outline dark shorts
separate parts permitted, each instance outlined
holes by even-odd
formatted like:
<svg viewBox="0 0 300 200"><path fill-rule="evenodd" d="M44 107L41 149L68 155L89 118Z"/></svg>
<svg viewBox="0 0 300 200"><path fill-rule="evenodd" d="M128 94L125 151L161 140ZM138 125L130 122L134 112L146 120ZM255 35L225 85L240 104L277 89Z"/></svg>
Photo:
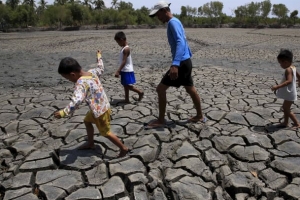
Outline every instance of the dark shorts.
<svg viewBox="0 0 300 200"><path fill-rule="evenodd" d="M178 77L176 80L172 80L170 79L169 72L171 70L168 70L164 76L161 81L161 83L167 86L179 87L182 86L193 86L193 80L191 75L192 73L192 64L191 59L188 59L180 62L180 67L178 67Z"/></svg>

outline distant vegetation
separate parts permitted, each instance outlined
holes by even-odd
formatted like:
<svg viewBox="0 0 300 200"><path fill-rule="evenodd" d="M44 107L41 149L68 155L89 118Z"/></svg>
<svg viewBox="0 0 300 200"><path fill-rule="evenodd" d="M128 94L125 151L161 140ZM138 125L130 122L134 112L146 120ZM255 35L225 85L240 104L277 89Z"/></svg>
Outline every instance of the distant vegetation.
<svg viewBox="0 0 300 200"><path fill-rule="evenodd" d="M101 25L112 26L141 25L149 25L151 26L160 25L160 22L155 18L151 18L148 16L150 8L144 6L139 9L134 9L132 3L116 0L112 0L111 5L105 5L103 0L56 0L51 6L44 0L37 2L34 0L8 0L5 2L0 1L0 19L1 25L0 29L4 30L10 28L31 27L50 27L59 29L65 26L75 26L92 25L97 27ZM223 3L218 1L212 1L198 7L182 6L181 13L174 15L179 18L186 27L219 27L223 24L230 25L230 27L288 26L291 26L300 23L297 10L290 11L285 4L271 4L269 0L259 2L252 2L248 4L239 6L234 11L235 16L228 16L223 13ZM270 18L270 14L277 17Z"/></svg>

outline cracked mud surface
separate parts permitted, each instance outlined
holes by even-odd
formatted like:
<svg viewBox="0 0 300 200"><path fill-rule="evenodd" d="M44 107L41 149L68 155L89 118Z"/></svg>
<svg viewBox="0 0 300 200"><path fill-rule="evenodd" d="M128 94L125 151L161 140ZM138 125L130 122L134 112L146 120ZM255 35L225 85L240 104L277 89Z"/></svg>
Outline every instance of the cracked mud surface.
<svg viewBox="0 0 300 200"><path fill-rule="evenodd" d="M299 31L291 29L270 30L220 29L186 29L187 35L193 53L194 77L195 85L202 99L203 112L209 120L205 123L186 123L186 119L195 114L192 102L183 88L168 90L168 100L166 117L167 127L158 129L144 130L144 124L156 118L158 114L155 88L169 64L170 54L164 29L152 30L125 30L132 50L138 88L144 89L145 97L140 103L131 98L132 104L121 104L124 94L118 79L113 78L113 72L117 67L119 46L113 41L114 31L46 32L1 34L0 66L4 70L0 77L0 199L123 199L209 199L300 199L300 133L296 130L275 128L284 114L280 111L282 100L276 98L270 87L280 81L281 69L276 62L276 57L280 48L290 48L294 51L296 67L298 65L300 37ZM88 108L83 104L72 118L55 120L52 115L54 111L67 105L72 91L72 84L62 79L56 72L60 59L66 56L73 56L86 68L95 67L95 49L102 49L106 71L101 81L111 102L112 111L112 131L133 151L127 156L117 160L118 149L104 137L95 134L96 149L83 151L75 149L87 139L83 119ZM292 107L299 120L300 116L299 104L297 100Z"/></svg>

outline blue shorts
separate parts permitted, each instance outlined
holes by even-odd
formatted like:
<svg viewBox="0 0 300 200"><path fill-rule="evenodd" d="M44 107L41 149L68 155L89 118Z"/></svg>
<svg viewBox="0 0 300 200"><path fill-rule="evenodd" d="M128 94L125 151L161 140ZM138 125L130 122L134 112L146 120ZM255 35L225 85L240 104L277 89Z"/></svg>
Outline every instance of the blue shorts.
<svg viewBox="0 0 300 200"><path fill-rule="evenodd" d="M135 84L136 82L134 72L121 72L123 71L120 72L121 78L121 83L123 86Z"/></svg>

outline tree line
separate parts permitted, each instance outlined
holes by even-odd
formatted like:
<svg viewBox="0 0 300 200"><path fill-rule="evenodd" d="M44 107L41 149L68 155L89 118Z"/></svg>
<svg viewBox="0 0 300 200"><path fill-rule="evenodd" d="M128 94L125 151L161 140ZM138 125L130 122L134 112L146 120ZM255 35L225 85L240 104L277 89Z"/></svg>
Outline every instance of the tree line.
<svg viewBox="0 0 300 200"><path fill-rule="evenodd" d="M155 18L151 18L148 16L150 8L144 6L139 9L134 9L132 3L116 0L112 0L110 6L106 6L103 0L55 0L53 4L49 6L46 0L40 0L37 2L34 0L6 0L5 3L0 0L0 17L2 29L6 28L36 26L37 27L54 27L61 28L62 26L103 25L115 25L119 26L134 25L158 25L161 23ZM219 1L211 1L199 7L181 6L181 12L174 15L180 19L185 26L208 26L217 27L221 24L230 24L248 26L271 25L293 25L300 22L297 10L291 11L287 8L285 4L271 4L270 0L265 0L261 2L252 2L245 5L239 6L234 10L234 16L227 16L223 11L224 4ZM271 18L270 14L276 16Z"/></svg>

